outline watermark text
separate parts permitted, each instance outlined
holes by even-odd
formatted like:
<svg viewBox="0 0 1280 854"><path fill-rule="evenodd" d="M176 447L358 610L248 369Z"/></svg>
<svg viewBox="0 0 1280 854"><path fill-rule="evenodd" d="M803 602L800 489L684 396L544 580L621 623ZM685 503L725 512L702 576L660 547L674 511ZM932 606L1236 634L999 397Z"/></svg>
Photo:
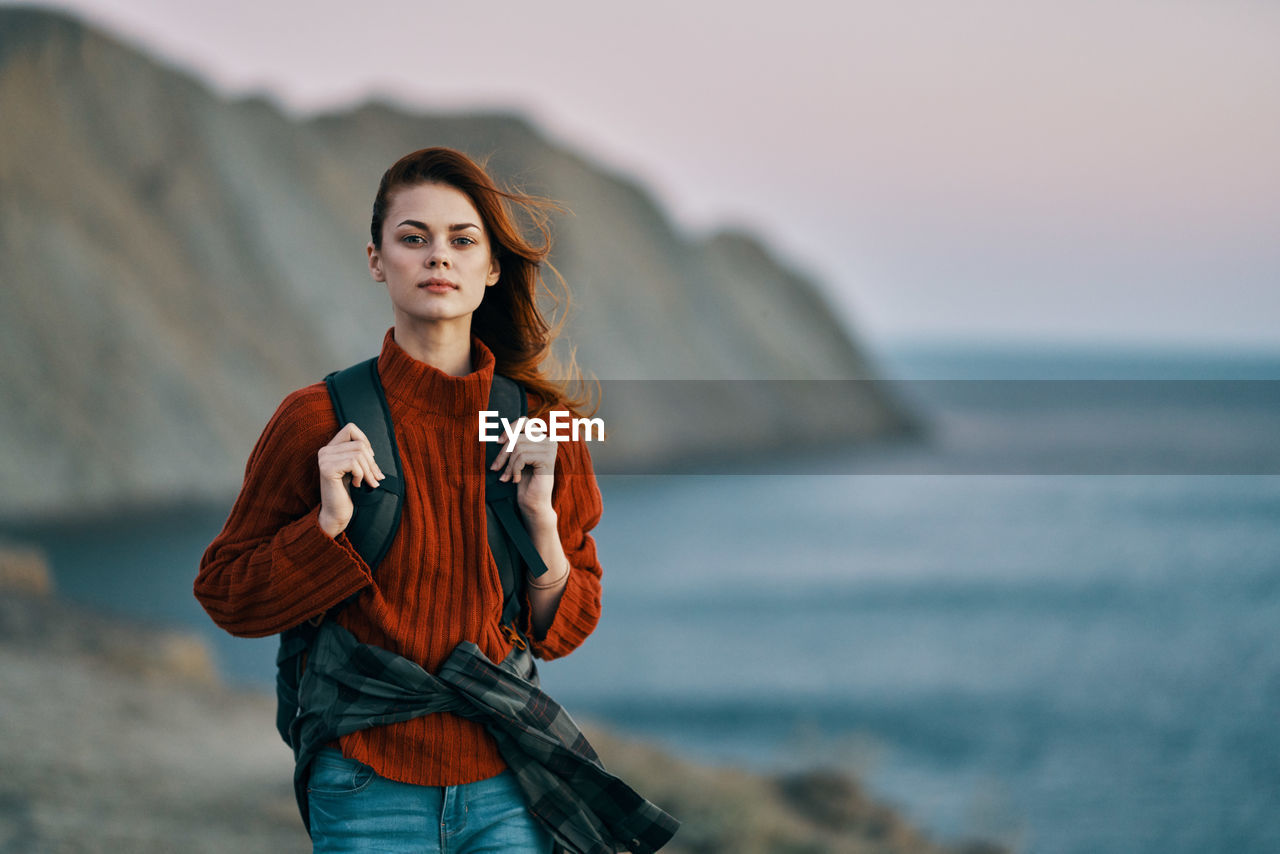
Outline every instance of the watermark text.
<svg viewBox="0 0 1280 854"><path fill-rule="evenodd" d="M522 433L528 439L535 442L550 441L604 441L604 423L602 418L572 418L569 410L551 410L549 420L521 416L513 423L500 415L499 411L483 410L479 412L479 438L481 442L502 442L505 435L507 451L511 451Z"/></svg>

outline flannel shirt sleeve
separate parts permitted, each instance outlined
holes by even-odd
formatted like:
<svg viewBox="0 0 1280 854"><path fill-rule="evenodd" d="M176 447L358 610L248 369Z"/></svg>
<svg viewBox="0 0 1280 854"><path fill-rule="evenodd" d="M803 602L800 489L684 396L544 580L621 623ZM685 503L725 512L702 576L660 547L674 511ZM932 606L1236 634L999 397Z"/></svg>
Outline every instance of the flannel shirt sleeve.
<svg viewBox="0 0 1280 854"><path fill-rule="evenodd" d="M244 483L222 530L203 553L193 592L215 623L235 636L258 637L279 633L327 610L373 582L369 569L344 533L333 539L319 526L319 477L317 453L339 429L323 383L296 391L284 400L266 426L247 462Z"/></svg>

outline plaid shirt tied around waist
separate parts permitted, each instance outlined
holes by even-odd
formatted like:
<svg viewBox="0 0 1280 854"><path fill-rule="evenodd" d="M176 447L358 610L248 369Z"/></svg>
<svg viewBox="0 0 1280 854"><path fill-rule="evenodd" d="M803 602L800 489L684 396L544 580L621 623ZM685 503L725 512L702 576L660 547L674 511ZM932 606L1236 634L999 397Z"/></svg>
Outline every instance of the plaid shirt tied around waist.
<svg viewBox="0 0 1280 854"><path fill-rule="evenodd" d="M307 789L312 761L323 745L343 735L369 727L403 721L426 714L449 711L482 723L496 740L501 753L528 800L531 813L547 827L561 847L580 854L614 854L619 851L647 854L664 846L677 831L679 822L607 771L577 725L558 704L538 688L535 663L525 643L518 643L500 664L492 663L473 642L460 642L434 676L410 660L382 648L361 643L348 631L328 618L321 623L310 646L308 662L299 686L299 713L292 726L292 744L297 745L294 787L304 823L310 833Z"/></svg>

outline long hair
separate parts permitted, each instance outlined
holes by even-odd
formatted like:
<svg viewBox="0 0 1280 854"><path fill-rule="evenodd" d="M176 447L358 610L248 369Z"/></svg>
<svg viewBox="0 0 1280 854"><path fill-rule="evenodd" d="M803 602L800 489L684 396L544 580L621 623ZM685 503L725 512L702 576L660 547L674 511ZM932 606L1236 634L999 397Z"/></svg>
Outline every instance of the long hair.
<svg viewBox="0 0 1280 854"><path fill-rule="evenodd" d="M472 316L472 332L494 353L496 372L521 382L544 401L544 409L569 409L576 417L595 414L599 401L590 394L571 348L566 364L558 364L550 348L564 326L570 301L567 283L547 259L552 247L549 214L565 210L552 200L497 186L483 164L454 149L431 146L405 155L383 174L372 209L371 234L373 245L381 250L383 224L393 194L398 188L434 182L455 188L467 196L478 211L500 267L500 279L486 290L481 303ZM541 239L536 243L525 237L512 215L513 206L522 212ZM538 293L546 293L557 305L556 320L550 324L538 307ZM543 278L543 268L549 271L556 286L554 291ZM551 378L543 367L551 367L558 376Z"/></svg>

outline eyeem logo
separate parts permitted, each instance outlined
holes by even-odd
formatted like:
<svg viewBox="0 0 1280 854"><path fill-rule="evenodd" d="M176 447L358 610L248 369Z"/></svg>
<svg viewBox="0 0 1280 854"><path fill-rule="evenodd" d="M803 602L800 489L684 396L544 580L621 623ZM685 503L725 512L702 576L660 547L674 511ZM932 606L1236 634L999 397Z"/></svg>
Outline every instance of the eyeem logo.
<svg viewBox="0 0 1280 854"><path fill-rule="evenodd" d="M573 440L578 441L581 433L583 441L604 441L604 421L600 418L571 418L568 410L551 410L549 422L539 418L519 417L513 425L508 419L501 417L498 411L484 410L479 412L479 438L481 442L502 442L502 436L493 432L500 428L507 438L506 451L512 450L522 432L530 440L535 442L550 441L556 442Z"/></svg>

